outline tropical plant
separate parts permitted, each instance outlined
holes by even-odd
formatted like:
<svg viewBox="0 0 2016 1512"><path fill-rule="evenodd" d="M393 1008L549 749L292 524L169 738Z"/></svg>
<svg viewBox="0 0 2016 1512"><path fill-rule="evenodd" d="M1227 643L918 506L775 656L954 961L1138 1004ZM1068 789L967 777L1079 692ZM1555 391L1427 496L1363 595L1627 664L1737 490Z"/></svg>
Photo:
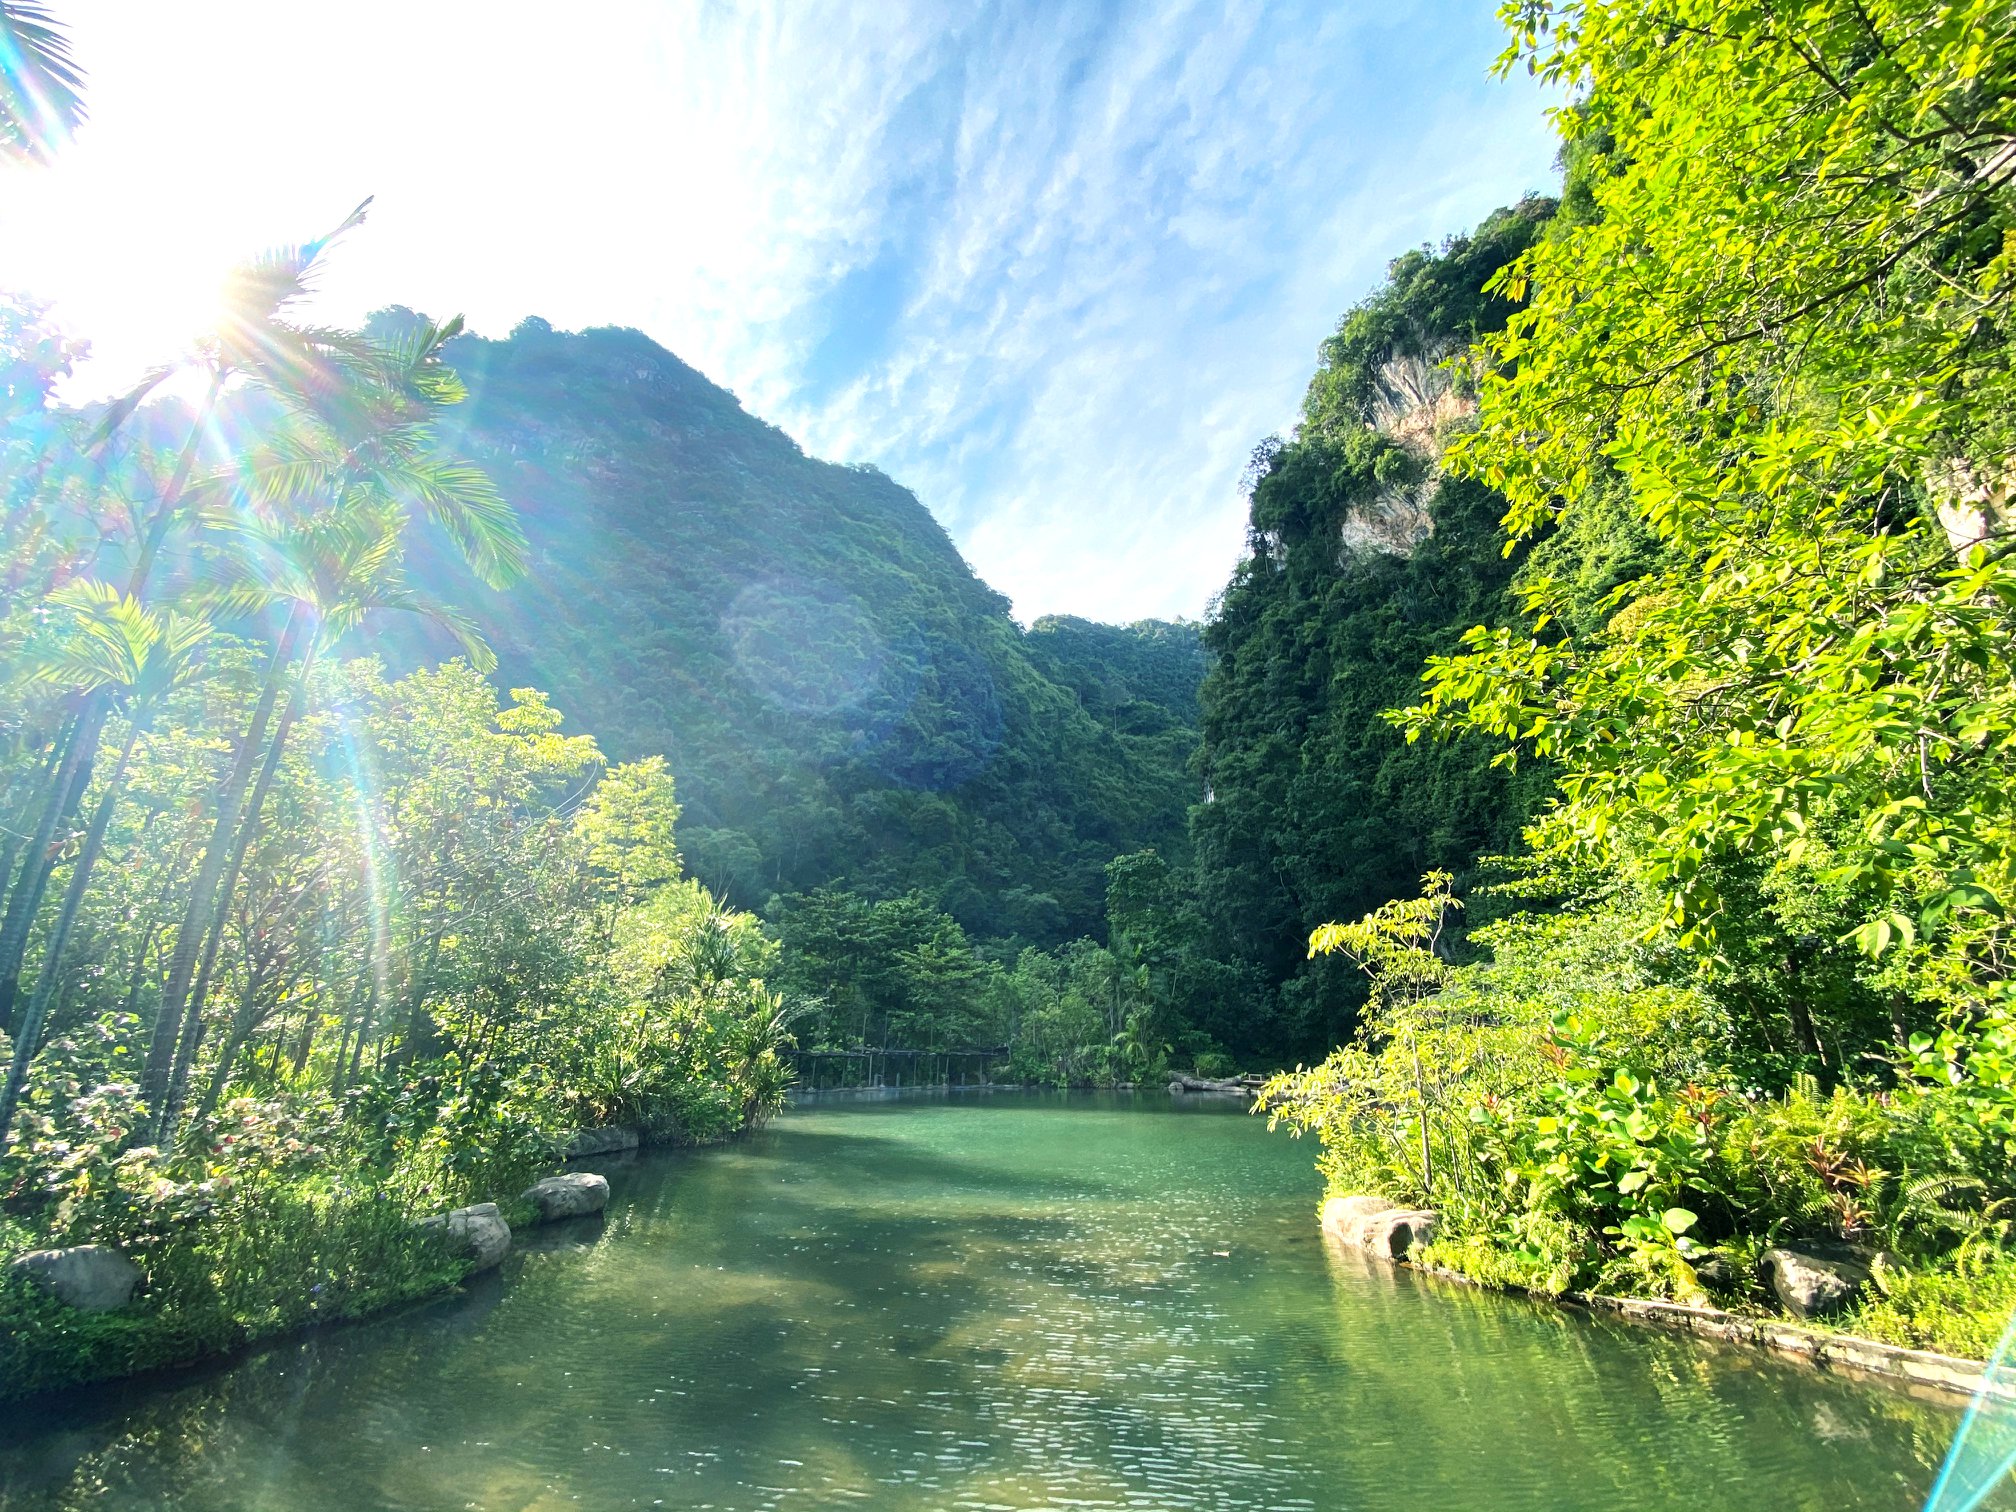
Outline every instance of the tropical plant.
<svg viewBox="0 0 2016 1512"><path fill-rule="evenodd" d="M84 120L83 75L71 53L68 38L47 7L32 0L7 0L0 4L0 158L45 162Z"/></svg>
<svg viewBox="0 0 2016 1512"><path fill-rule="evenodd" d="M1661 890L1675 932L1712 953L1732 919L1731 872L1757 866L1835 890L1865 953L1890 963L1892 987L1922 1003L1969 1000L2003 978L2007 910L2016 893L2015 593L2007 505L2016 377L2007 340L2016 239L2016 18L1991 3L1835 0L1800 8L1540 2L1507 7L1515 38L1507 57L1579 92L1558 120L1584 174L1592 213L1526 250L1491 286L1524 303L1502 334L1487 338L1478 425L1454 444L1447 465L1504 493L1513 541L1583 512L1620 481L1637 516L1665 543L1668 565L1616 590L1603 625L1563 629L1560 582L1529 584L1527 625L1475 631L1466 650L1431 662L1427 700L1404 716L1410 735L1477 730L1560 765L1562 802L1536 832L1541 844L1637 868Z"/></svg>
<svg viewBox="0 0 2016 1512"><path fill-rule="evenodd" d="M109 585L79 579L50 595L49 609L67 617L66 631L39 644L29 662L30 677L76 689L89 696L105 688L120 698L127 731L72 863L68 884L45 943L36 984L25 1014L15 1027L13 1050L4 1087L0 1089L0 1150L4 1145L62 968L67 948L108 832L135 747L157 715L166 696L200 673L199 653L213 630L208 620L175 612L156 614Z"/></svg>

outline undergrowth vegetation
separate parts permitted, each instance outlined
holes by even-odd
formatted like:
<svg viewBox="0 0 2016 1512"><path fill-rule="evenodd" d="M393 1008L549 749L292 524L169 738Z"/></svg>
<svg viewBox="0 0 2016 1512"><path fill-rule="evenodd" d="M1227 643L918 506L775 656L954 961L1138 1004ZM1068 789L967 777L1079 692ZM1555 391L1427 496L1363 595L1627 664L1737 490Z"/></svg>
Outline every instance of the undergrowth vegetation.
<svg viewBox="0 0 2016 1512"><path fill-rule="evenodd" d="M1874 1294L1850 1325L1900 1343L1981 1355L2009 1318L2012 1265L2006 1246L2016 1223L2016 1026L2001 1015L1915 1039L1896 1056L1828 1089L1805 1073L1776 1088L1763 1081L1771 1067L1745 1061L1728 1012L1685 960L1646 944L1649 907L1614 897L1588 908L1501 920L1472 937L1488 958L1451 967L1433 951L1434 933L1456 906L1439 874L1424 894L1316 939L1365 963L1374 979L1374 1004L1357 1039L1314 1069L1277 1077L1262 1093L1265 1111L1323 1143L1319 1164L1332 1193L1371 1192L1441 1212L1445 1231L1419 1258L1487 1282L1553 1294L1589 1290L1749 1308L1772 1305L1756 1266L1765 1248L1815 1237L1865 1245L1874 1260Z"/></svg>

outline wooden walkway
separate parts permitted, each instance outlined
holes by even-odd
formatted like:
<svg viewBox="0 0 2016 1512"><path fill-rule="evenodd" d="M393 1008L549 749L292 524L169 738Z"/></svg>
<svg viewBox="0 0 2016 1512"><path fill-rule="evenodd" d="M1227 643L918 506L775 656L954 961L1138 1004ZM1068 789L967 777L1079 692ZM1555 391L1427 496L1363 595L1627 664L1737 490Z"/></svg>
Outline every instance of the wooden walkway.
<svg viewBox="0 0 2016 1512"><path fill-rule="evenodd" d="M1005 1047L933 1051L905 1049L828 1050L791 1052L798 1087L805 1090L882 1087L955 1087L993 1084L996 1073L1005 1070L1010 1051Z"/></svg>

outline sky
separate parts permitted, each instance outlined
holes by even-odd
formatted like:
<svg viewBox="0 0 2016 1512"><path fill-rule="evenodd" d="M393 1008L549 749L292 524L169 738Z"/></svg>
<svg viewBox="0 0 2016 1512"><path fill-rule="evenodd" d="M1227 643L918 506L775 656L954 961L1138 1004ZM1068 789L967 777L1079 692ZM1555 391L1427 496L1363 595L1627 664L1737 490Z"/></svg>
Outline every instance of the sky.
<svg viewBox="0 0 2016 1512"><path fill-rule="evenodd" d="M0 176L0 285L43 294L96 352L71 397L112 391L200 329L224 267L252 250L311 238L371 194L371 217L332 256L317 302L330 320L400 303L501 336L528 314L564 328L638 326L823 458L878 466L914 490L1023 621L1051 612L1111 620L1202 614L1240 555L1245 511L1237 480L1256 442L1292 426L1321 341L1400 251L1469 227L1495 207L1554 185L1554 138L1537 85L1488 74L1502 40L1490 0L1056 2L603 0L571 7L440 0L305 5L264 0L57 0L89 79L90 121L54 167Z"/></svg>

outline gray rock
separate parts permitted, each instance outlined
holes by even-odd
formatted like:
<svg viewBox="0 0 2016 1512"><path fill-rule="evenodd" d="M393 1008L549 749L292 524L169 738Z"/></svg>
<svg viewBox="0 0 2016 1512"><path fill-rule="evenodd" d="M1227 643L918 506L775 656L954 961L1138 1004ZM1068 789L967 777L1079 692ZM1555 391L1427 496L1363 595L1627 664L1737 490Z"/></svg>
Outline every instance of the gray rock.
<svg viewBox="0 0 2016 1512"><path fill-rule="evenodd" d="M511 1231L494 1202L473 1205L420 1221L416 1226L421 1232L437 1237L455 1257L469 1260L473 1273L498 1265L510 1249Z"/></svg>
<svg viewBox="0 0 2016 1512"><path fill-rule="evenodd" d="M1379 1196L1363 1194L1329 1199L1323 1205L1321 1222L1325 1233L1347 1248L1363 1250L1385 1261L1397 1261L1434 1238L1440 1220L1432 1210L1399 1208L1391 1201Z"/></svg>
<svg viewBox="0 0 2016 1512"><path fill-rule="evenodd" d="M1759 1261L1759 1276L1790 1313L1800 1319L1824 1319L1847 1309L1855 1302L1871 1279L1871 1269L1863 1255L1847 1246L1813 1245L1805 1249L1777 1248L1766 1251Z"/></svg>
<svg viewBox="0 0 2016 1512"><path fill-rule="evenodd" d="M522 1198L535 1208L539 1221L543 1223L599 1212L607 1203L609 1192L608 1180L599 1174L575 1172L542 1179L522 1194Z"/></svg>
<svg viewBox="0 0 2016 1512"><path fill-rule="evenodd" d="M1364 1247L1380 1258L1398 1260L1433 1240L1439 1226L1439 1217L1433 1210L1386 1210L1370 1217L1364 1224Z"/></svg>
<svg viewBox="0 0 2016 1512"><path fill-rule="evenodd" d="M28 1277L64 1303L81 1311L102 1311L126 1306L143 1275L138 1267L115 1250L98 1244L67 1248L28 1252L15 1259L8 1267L10 1274Z"/></svg>
<svg viewBox="0 0 2016 1512"><path fill-rule="evenodd" d="M1323 1206L1321 1222L1324 1231L1348 1247L1361 1248L1365 1246L1367 1225L1382 1214L1395 1210L1395 1205L1387 1199L1375 1195L1361 1194L1327 1199Z"/></svg>
<svg viewBox="0 0 2016 1512"><path fill-rule="evenodd" d="M581 1130L574 1133L565 1149L565 1158L572 1159L639 1148L641 1140L639 1131L634 1128L619 1126Z"/></svg>

